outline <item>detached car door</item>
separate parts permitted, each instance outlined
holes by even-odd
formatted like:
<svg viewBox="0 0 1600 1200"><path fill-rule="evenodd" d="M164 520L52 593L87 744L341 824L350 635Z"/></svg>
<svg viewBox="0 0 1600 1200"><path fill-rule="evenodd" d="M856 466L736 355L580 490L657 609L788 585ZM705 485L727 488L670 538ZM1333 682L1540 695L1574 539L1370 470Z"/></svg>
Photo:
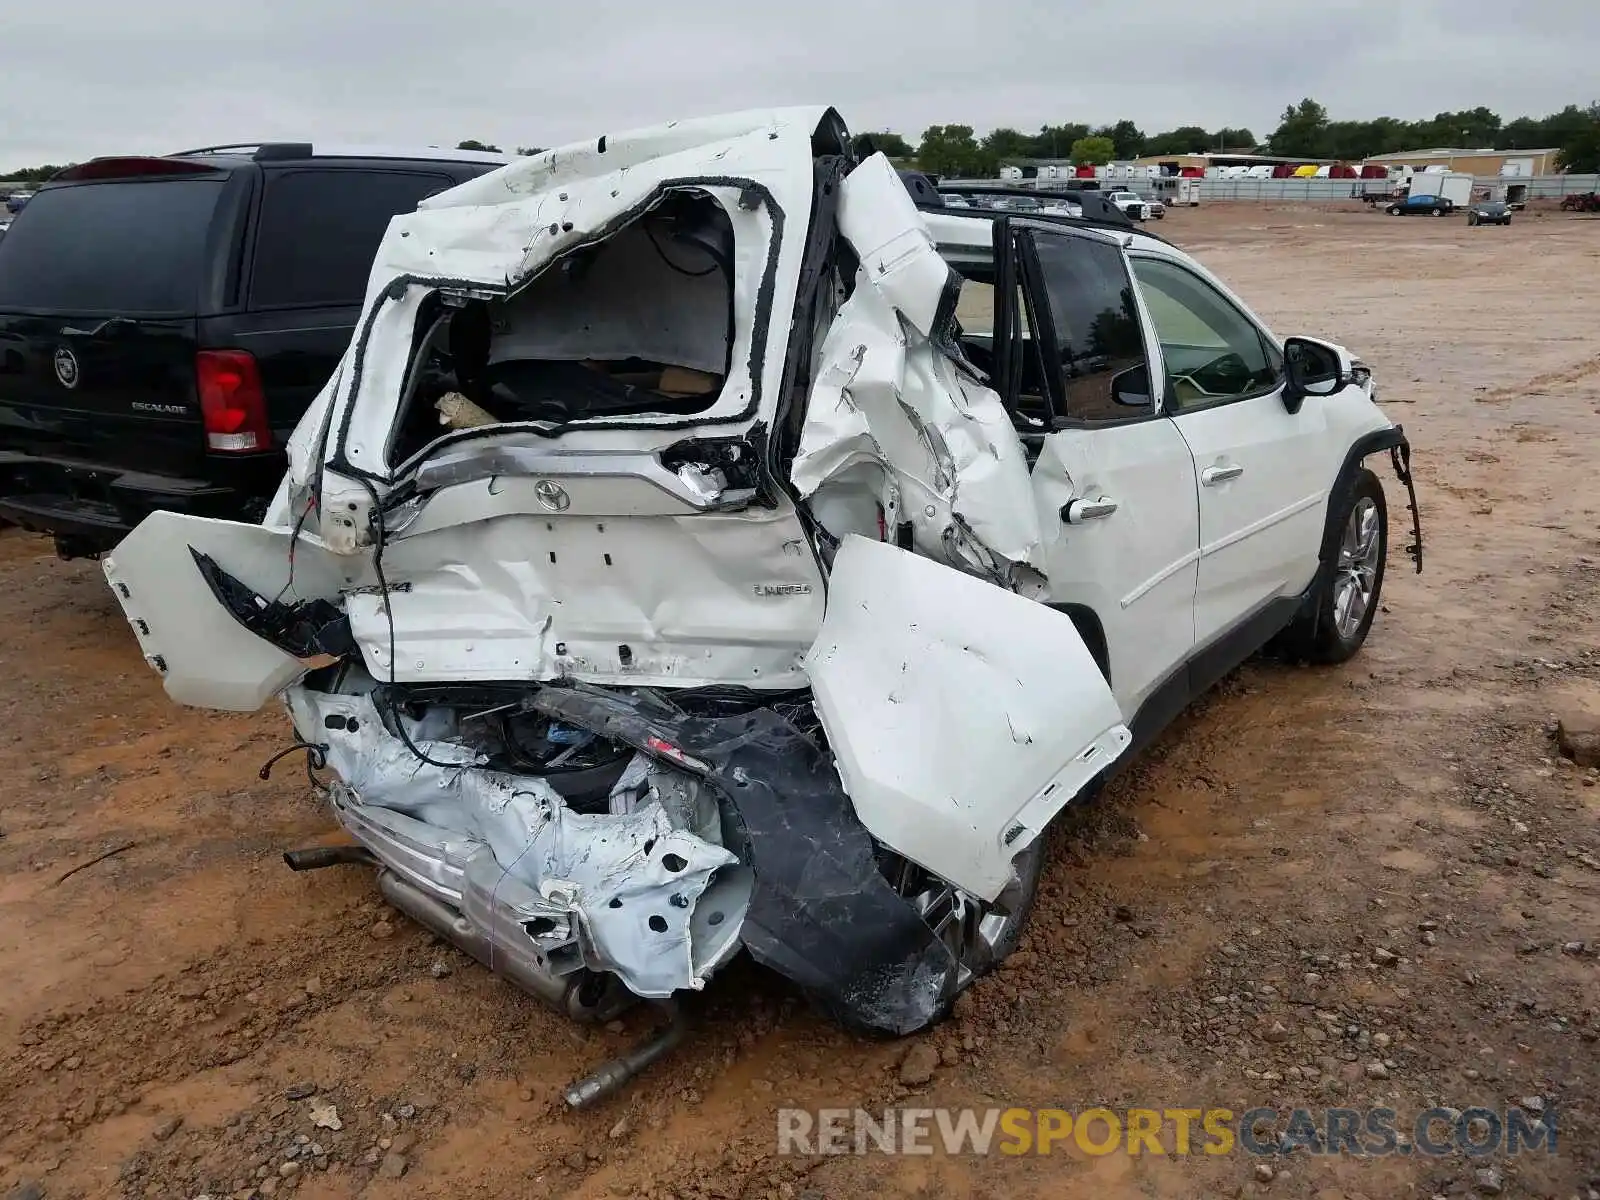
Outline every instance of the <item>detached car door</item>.
<svg viewBox="0 0 1600 1200"><path fill-rule="evenodd" d="M1310 403L1291 413L1283 400L1283 358L1275 341L1236 300L1192 265L1169 256L1142 252L1131 255L1138 290L1160 345L1165 409L1190 450L1199 485L1199 557L1194 636L1202 649L1284 597L1298 596L1315 573L1329 489L1336 473L1345 445L1330 448L1325 408Z"/></svg>
<svg viewBox="0 0 1600 1200"><path fill-rule="evenodd" d="M1017 287L1001 287L1009 326L1001 335L1007 383L1025 419L1032 412L1042 434L1032 477L1045 544L1043 565L1051 603L1072 614L1098 652L1121 710L1129 721L1159 684L1182 668L1196 641L1193 615L1200 536L1194 465L1187 445L1151 390L1152 361L1121 237L1096 230L1016 222L1008 235Z"/></svg>

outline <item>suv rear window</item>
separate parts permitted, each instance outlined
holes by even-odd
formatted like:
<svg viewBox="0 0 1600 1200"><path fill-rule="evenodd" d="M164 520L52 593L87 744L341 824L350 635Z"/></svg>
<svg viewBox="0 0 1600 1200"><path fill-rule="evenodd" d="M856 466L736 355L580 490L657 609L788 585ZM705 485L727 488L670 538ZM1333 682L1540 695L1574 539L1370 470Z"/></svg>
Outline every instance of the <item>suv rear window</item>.
<svg viewBox="0 0 1600 1200"><path fill-rule="evenodd" d="M208 231L224 182L220 179L165 179L81 184L42 190L24 207L0 245L0 309L46 310L79 314L192 315L196 310Z"/></svg>
<svg viewBox="0 0 1600 1200"><path fill-rule="evenodd" d="M251 308L357 305L362 300L375 253L393 215L414 210L419 200L455 185L451 176L408 172L310 169L275 172L268 176L258 232L250 297Z"/></svg>

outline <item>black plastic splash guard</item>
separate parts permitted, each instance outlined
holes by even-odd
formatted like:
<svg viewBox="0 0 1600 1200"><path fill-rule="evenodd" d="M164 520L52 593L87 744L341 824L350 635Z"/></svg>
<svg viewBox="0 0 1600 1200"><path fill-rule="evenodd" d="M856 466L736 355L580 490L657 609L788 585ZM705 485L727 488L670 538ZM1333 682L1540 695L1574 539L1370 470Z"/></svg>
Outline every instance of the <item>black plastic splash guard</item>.
<svg viewBox="0 0 1600 1200"><path fill-rule="evenodd" d="M541 712L633 746L676 768L690 770L721 794L731 849L752 867L756 884L740 937L755 959L795 982L820 1009L853 1031L895 1037L918 1031L944 1015L954 998L957 963L949 949L879 871L873 842L840 784L829 754L780 715L767 708L728 718L691 717L639 697L617 695L580 684L543 686L531 702Z"/></svg>

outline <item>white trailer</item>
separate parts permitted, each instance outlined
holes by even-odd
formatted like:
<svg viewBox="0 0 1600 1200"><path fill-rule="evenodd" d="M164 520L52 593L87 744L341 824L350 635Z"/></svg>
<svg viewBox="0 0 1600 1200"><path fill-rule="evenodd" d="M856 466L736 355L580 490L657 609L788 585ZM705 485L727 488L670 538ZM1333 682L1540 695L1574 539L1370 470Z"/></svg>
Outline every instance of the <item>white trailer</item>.
<svg viewBox="0 0 1600 1200"><path fill-rule="evenodd" d="M1156 197L1169 207L1184 206L1193 207L1199 205L1199 181L1193 177L1170 176L1158 176L1151 181L1153 191Z"/></svg>
<svg viewBox="0 0 1600 1200"><path fill-rule="evenodd" d="M1415 196L1431 195L1448 200L1457 206L1464 206L1470 203L1473 189L1473 176L1463 172L1439 171L1413 173L1410 183L1410 195Z"/></svg>

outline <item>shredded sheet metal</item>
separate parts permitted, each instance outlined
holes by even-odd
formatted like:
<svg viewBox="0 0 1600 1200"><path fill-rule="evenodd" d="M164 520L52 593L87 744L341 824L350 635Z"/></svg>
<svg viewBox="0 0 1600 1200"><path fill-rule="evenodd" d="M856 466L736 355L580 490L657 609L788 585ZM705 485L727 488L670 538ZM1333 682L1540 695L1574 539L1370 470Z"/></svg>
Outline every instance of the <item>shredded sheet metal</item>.
<svg viewBox="0 0 1600 1200"><path fill-rule="evenodd" d="M822 512L861 511L841 502L840 495L854 493L876 500L890 529L909 522L918 554L1009 584L1016 566L1039 563L1043 541L1023 447L1000 397L957 361L953 316L961 279L942 260L923 220L887 160L877 154L856 168L841 187L840 229L862 260L855 288L826 333L791 478L802 497L814 498ZM855 528L829 528L833 535L873 533L858 521Z"/></svg>
<svg viewBox="0 0 1600 1200"><path fill-rule="evenodd" d="M637 995L655 997L704 986L691 951L691 923L695 905L716 871L738 863L731 851L674 825L666 808L654 798L625 812L590 814L573 811L543 779L484 769L477 753L459 744L430 738L425 728L411 735L417 750L440 765L422 761L403 740L387 732L370 695L333 695L296 689L290 695L298 727L314 730L327 745L327 764L341 777L359 804L388 810L488 846L501 872L547 902L548 909L570 918L591 966L614 970ZM326 725L329 716L343 718L343 729Z"/></svg>

